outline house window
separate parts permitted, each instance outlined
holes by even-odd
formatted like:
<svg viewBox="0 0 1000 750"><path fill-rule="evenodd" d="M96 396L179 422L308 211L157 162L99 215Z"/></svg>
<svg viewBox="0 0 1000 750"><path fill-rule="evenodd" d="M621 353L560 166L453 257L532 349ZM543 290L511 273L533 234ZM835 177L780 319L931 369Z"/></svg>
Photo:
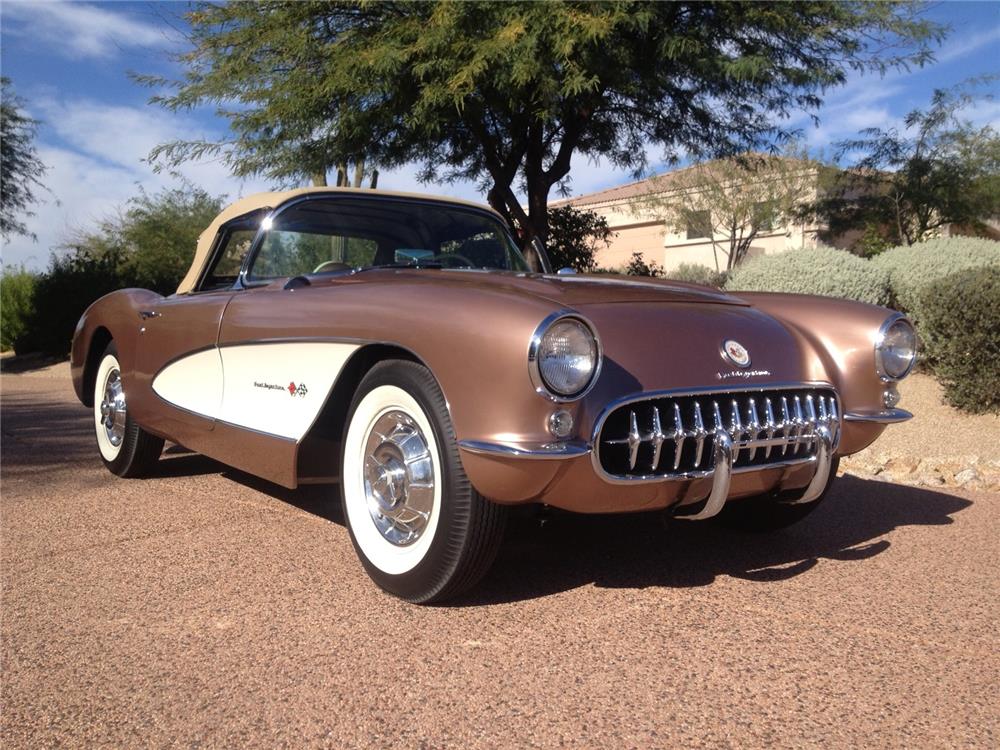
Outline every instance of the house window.
<svg viewBox="0 0 1000 750"><path fill-rule="evenodd" d="M686 240L708 238L711 236L711 220L710 211L707 210L687 211Z"/></svg>
<svg viewBox="0 0 1000 750"><path fill-rule="evenodd" d="M774 228L775 211L773 203L769 201L754 203L752 219L753 225L757 231L764 232L771 232Z"/></svg>

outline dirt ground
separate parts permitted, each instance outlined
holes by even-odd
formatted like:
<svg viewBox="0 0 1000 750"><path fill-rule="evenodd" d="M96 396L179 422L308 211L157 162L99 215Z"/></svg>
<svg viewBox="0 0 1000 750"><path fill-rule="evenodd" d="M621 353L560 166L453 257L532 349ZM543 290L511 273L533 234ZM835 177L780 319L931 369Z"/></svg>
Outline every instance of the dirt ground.
<svg viewBox="0 0 1000 750"><path fill-rule="evenodd" d="M748 537L705 522L662 525L658 516L519 518L512 524L496 567L471 597L450 606L420 609L379 593L357 563L330 487L283 490L193 454L168 453L153 480L120 480L105 471L98 460L88 412L75 401L65 376L2 375L2 421L0 741L5 748L170 746L495 747L996 747L1000 738L1000 512L1000 494L903 486L851 476L841 477L825 504L803 523L779 534ZM917 394L904 389L903 406L920 412ZM904 424L882 440L903 440Z"/></svg>

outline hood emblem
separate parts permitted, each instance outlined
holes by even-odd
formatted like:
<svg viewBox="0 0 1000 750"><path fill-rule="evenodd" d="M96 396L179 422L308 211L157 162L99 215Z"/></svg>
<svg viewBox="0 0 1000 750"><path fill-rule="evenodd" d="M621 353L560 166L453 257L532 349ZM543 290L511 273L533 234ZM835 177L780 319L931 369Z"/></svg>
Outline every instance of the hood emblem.
<svg viewBox="0 0 1000 750"><path fill-rule="evenodd" d="M731 339L723 342L721 352L724 359L741 368L746 368L751 364L751 360L749 352L743 345L736 341Z"/></svg>

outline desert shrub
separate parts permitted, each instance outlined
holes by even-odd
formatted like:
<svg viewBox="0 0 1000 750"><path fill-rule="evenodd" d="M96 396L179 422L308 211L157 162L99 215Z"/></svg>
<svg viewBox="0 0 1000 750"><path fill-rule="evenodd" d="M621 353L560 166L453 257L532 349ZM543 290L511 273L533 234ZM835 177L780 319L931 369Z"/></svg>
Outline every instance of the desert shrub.
<svg viewBox="0 0 1000 750"><path fill-rule="evenodd" d="M800 293L845 298L885 306L890 299L888 274L871 263L848 252L827 247L794 250L779 254L760 256L744 263L732 271L724 287L732 291L766 291Z"/></svg>
<svg viewBox="0 0 1000 750"><path fill-rule="evenodd" d="M23 353L24 337L28 327L28 322L34 308L35 287L37 279L36 275L21 267L14 269L4 269L0 279L0 349L5 351L12 350L18 353Z"/></svg>
<svg viewBox="0 0 1000 750"><path fill-rule="evenodd" d="M909 314L918 322L924 316L919 308L919 300L927 287L937 281L964 269L1000 266L1000 242L978 238L956 237L931 240L909 246L897 247L879 254L872 259L871 263L889 275L893 306Z"/></svg>
<svg viewBox="0 0 1000 750"><path fill-rule="evenodd" d="M622 271L627 275L637 276L658 277L663 276L664 272L662 267L654 261L647 261L642 253L634 251L628 263Z"/></svg>
<svg viewBox="0 0 1000 750"><path fill-rule="evenodd" d="M1000 412L1000 372L996 364L1000 359L1000 265L983 269L967 269L928 284L916 302L922 312L921 332L927 357L944 388L946 400L958 408L973 412Z"/></svg>
<svg viewBox="0 0 1000 750"><path fill-rule="evenodd" d="M676 268L666 273L668 278L685 282L720 288L724 285L727 277L726 272L718 272L704 265L683 263Z"/></svg>
<svg viewBox="0 0 1000 750"><path fill-rule="evenodd" d="M79 318L89 305L100 297L125 285L118 272L119 259L115 253L95 257L85 253L54 258L48 271L37 278L34 295L35 305L26 322L26 329L17 351L36 351L56 355L64 355L69 352L72 336Z"/></svg>

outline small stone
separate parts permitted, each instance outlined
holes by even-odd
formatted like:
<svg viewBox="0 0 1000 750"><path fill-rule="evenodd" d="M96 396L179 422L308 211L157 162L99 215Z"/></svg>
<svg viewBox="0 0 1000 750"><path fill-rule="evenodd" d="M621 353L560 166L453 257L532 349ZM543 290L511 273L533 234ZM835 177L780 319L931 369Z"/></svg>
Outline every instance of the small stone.
<svg viewBox="0 0 1000 750"><path fill-rule="evenodd" d="M961 486L969 484L978 480L979 476L978 472L973 468L969 468L957 473L954 477L955 483Z"/></svg>

